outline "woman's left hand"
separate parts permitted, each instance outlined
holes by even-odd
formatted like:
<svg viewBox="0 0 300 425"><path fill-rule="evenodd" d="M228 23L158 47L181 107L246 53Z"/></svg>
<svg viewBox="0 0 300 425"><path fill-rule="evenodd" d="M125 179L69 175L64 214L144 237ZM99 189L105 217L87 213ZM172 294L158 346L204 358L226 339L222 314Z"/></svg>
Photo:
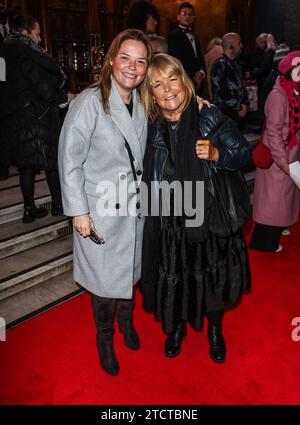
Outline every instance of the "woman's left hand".
<svg viewBox="0 0 300 425"><path fill-rule="evenodd" d="M204 99L198 96L196 96L197 101L199 108L199 110L201 110L203 105L204 105L204 104L210 108L212 105L208 100L204 100Z"/></svg>
<svg viewBox="0 0 300 425"><path fill-rule="evenodd" d="M213 146L209 140L201 140L201 139L196 141L196 154L199 160L200 159L211 160L217 162L219 158L219 153L217 148Z"/></svg>

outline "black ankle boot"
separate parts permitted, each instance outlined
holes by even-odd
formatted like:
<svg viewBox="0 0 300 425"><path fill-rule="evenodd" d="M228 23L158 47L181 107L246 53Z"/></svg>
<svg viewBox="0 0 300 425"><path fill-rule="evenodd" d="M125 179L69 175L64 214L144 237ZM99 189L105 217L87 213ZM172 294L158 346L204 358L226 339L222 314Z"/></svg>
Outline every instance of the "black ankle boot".
<svg viewBox="0 0 300 425"><path fill-rule="evenodd" d="M133 325L133 317L134 303L134 299L127 300L119 299L117 302L117 318L119 325L119 330L123 333L124 337L124 342L127 347L131 349L135 350L139 349L140 345L140 339Z"/></svg>
<svg viewBox="0 0 300 425"><path fill-rule="evenodd" d="M182 340L186 335L186 325L184 321L180 322L175 332L174 332L168 336L165 342L165 346L164 351L166 356L169 357L174 357L178 355L181 351L181 346Z"/></svg>
<svg viewBox="0 0 300 425"><path fill-rule="evenodd" d="M207 332L209 344L210 347L209 354L213 361L217 363L221 363L225 362L226 354L226 346L224 338L222 332L222 324L223 312L209 312L208 315L208 334Z"/></svg>
<svg viewBox="0 0 300 425"><path fill-rule="evenodd" d="M35 221L35 219L40 218L46 217L48 214L48 213L47 209L42 207L38 208L34 206L30 206L32 207L25 207L24 211L23 220L22 218L23 223L31 223Z"/></svg>
<svg viewBox="0 0 300 425"><path fill-rule="evenodd" d="M119 328L120 332L122 332L124 336L124 342L127 347L131 349L135 350L139 349L140 345L140 339L133 325L133 323L131 319L127 320L119 320Z"/></svg>
<svg viewBox="0 0 300 425"><path fill-rule="evenodd" d="M109 374L113 376L119 375L118 374L120 369L119 364L114 351L113 342L113 338L107 339L109 340L104 340L99 336L97 336L97 344L100 362L102 368Z"/></svg>

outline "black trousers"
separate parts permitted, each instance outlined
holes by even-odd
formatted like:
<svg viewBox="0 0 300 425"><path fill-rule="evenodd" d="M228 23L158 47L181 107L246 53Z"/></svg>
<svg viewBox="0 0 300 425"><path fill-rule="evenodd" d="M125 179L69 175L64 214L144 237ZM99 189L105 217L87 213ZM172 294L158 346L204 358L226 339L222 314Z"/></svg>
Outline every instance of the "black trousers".
<svg viewBox="0 0 300 425"><path fill-rule="evenodd" d="M24 207L34 207L34 196L35 170L31 169L20 169L20 184L24 202ZM46 178L52 198L52 207L62 207L61 191L59 177L57 170L52 170L50 171L46 171Z"/></svg>
<svg viewBox="0 0 300 425"><path fill-rule="evenodd" d="M276 251L278 248L282 230L286 227L280 227L272 226L256 223L249 246L252 249L268 252Z"/></svg>

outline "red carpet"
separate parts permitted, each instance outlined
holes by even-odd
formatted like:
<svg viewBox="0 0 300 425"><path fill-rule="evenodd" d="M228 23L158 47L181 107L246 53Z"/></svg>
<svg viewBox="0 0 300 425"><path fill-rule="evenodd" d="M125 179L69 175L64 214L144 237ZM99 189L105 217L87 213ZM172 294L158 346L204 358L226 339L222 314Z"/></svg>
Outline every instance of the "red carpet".
<svg viewBox="0 0 300 425"><path fill-rule="evenodd" d="M208 344L205 331L198 333L189 328L187 337L184 341L181 355L174 359L164 358L163 349L164 338L159 324L141 309L141 300L138 293L135 321L142 342L141 349L136 352L124 348L122 335L117 330L115 338L116 351L121 365L120 376L110 377L100 369L95 345L94 327L89 295L84 294L7 332L7 342L0 342L0 404L300 404L300 371L299 366L300 344L291 339L292 319L300 315L300 225L291 229L293 235L281 238L285 249L280 253L262 253L250 251L253 282L252 293L245 296L240 307L227 313L224 324L224 331L228 348L227 362L221 365L213 363L208 356Z"/></svg>

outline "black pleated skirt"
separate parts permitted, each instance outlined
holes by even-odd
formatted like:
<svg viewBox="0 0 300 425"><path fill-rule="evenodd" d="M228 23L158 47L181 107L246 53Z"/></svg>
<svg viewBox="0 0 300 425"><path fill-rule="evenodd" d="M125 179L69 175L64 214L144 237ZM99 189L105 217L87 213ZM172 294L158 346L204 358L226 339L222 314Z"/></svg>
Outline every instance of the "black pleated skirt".
<svg viewBox="0 0 300 425"><path fill-rule="evenodd" d="M163 331L170 334L175 330L180 320L188 321L197 331L202 328L203 317L206 312L223 310L233 307L238 304L244 291L250 291L250 276L247 247L241 232L227 238L221 238L213 235L206 241L195 243L189 243L184 227L176 227L165 225L162 230L161 250L158 281L156 286L155 317L162 322Z"/></svg>

